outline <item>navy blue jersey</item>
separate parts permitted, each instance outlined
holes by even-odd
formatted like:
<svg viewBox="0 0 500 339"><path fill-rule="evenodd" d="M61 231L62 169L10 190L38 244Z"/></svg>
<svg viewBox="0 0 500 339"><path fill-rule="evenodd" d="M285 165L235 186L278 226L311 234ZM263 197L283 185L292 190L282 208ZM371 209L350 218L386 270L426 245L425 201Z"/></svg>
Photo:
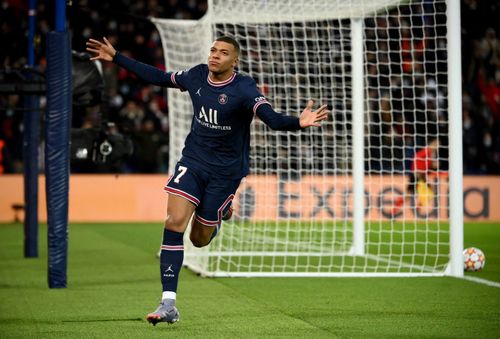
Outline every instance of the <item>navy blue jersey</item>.
<svg viewBox="0 0 500 339"><path fill-rule="evenodd" d="M131 71L140 78L150 83L161 86L178 88L189 93L193 104L193 117L190 132L186 139L181 161L187 165L211 172L215 175L236 179L246 176L249 171L250 124L255 113L271 128L282 130L300 130L299 118L280 114L275 112L265 97L258 91L255 81L250 77L236 72L228 79L222 82L213 82L209 77L209 70L207 64L200 64L186 71L170 72L164 72L154 67L143 64L128 58L118 53L115 57L114 61L121 66Z"/></svg>

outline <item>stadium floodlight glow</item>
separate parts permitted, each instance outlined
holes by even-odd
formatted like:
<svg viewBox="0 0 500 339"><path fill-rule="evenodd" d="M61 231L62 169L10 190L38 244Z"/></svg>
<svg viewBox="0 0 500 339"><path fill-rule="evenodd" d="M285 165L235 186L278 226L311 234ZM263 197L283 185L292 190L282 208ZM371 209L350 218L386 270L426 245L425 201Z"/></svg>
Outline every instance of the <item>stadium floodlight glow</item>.
<svg viewBox="0 0 500 339"><path fill-rule="evenodd" d="M189 246L190 242L186 240L185 265L206 276L463 276L462 260L463 226L461 195L461 134L450 130L461 131L460 50L459 1L434 1L352 0L348 1L300 0L211 0L206 16L196 21L153 19L161 35L168 71L183 70L206 60L209 47L215 36L228 35L235 37L242 46L239 70L251 74L276 111L298 115L309 97L332 107L332 117L320 128L288 133L272 131L256 118L252 125L251 174L242 184L235 199L235 213L232 221L223 225L222 231L210 246L200 249ZM192 120L192 104L187 94L168 89L171 128L170 147L171 169L179 157ZM408 173L413 155L435 138L439 139L439 170L428 176L428 183L411 195L406 190Z"/></svg>

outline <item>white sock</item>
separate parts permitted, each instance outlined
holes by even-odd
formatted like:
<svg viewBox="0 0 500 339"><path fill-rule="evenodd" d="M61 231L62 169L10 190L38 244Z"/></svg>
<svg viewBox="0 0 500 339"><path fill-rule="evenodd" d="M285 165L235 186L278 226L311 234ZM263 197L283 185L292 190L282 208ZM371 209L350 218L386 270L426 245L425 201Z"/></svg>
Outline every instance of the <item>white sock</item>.
<svg viewBox="0 0 500 339"><path fill-rule="evenodd" d="M169 299L176 300L176 292L166 291L165 290L162 294L162 300Z"/></svg>

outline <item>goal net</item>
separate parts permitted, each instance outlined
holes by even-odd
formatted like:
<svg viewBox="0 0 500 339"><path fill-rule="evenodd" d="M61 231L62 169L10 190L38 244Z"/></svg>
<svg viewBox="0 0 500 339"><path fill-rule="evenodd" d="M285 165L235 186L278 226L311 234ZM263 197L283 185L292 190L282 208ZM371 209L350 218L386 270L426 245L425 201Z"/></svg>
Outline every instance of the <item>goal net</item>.
<svg viewBox="0 0 500 339"><path fill-rule="evenodd" d="M450 246L449 197L448 191L449 141L447 2L371 0L332 1L250 0L212 0L206 15L199 21L152 19L162 36L167 70L175 71L185 69L206 61L211 40L222 35L234 36L241 45L239 70L250 74L276 111L298 116L310 98L330 106L333 115L319 127L297 132L273 132L256 117L252 124L251 155L251 173L242 183L235 198L233 219L223 224L222 230L210 246L200 249L190 247L190 240L186 239L185 265L207 276L276 276L441 275L450 274L450 258L459 253L461 244ZM170 171L179 158L193 115L189 94L168 89L170 128ZM440 140L436 153L438 167L427 175L427 181L415 180L414 193L407 189L414 155L436 139Z"/></svg>

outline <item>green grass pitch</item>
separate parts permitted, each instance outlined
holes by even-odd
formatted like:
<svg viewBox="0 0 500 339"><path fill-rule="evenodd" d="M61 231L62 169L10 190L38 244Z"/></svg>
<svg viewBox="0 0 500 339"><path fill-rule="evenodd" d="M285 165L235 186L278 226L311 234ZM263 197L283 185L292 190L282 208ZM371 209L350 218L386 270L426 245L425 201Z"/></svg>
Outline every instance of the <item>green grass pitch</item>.
<svg viewBox="0 0 500 339"><path fill-rule="evenodd" d="M158 262L155 256L161 235L161 224L71 224L69 237L68 289L48 289L47 281L46 226L40 227L39 258L27 259L23 258L23 233L21 224L1 224L0 229L0 338L257 338L498 338L500 334L500 289L457 278L202 278L184 268L181 274L178 301L182 321L173 325L160 324L153 328L143 318L156 307L161 291ZM487 259L485 270L465 275L500 282L500 223L470 223L465 225L465 247L476 246L485 252Z"/></svg>

